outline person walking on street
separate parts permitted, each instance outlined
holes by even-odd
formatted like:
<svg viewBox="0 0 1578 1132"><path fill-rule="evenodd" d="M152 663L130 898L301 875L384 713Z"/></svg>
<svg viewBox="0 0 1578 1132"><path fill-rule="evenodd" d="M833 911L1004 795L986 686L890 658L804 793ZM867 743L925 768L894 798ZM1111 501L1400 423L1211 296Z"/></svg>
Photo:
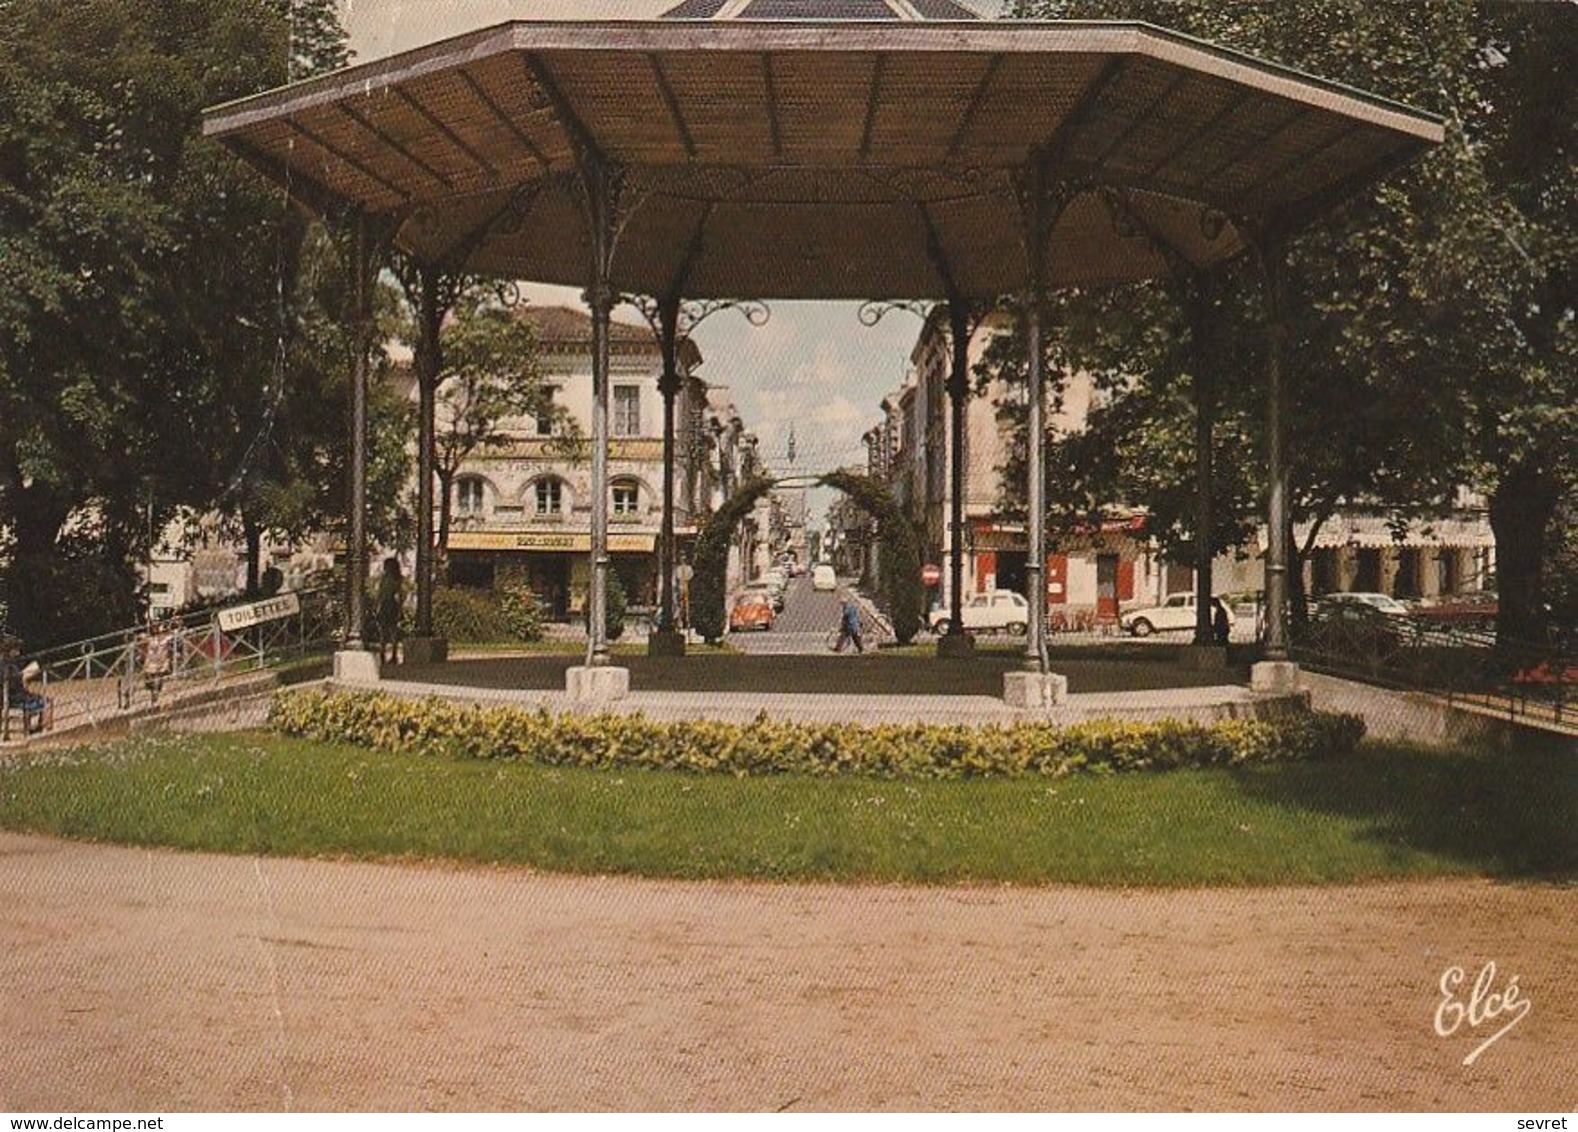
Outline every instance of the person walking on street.
<svg viewBox="0 0 1578 1132"><path fill-rule="evenodd" d="M834 648L834 652L842 652L846 643L853 643L857 652L863 653L859 607L852 594L846 592L843 596L839 635Z"/></svg>
<svg viewBox="0 0 1578 1132"><path fill-rule="evenodd" d="M178 642L170 623L161 617L151 620L147 631L141 642L141 663L144 685L149 695L150 706L157 707L164 685L174 672Z"/></svg>

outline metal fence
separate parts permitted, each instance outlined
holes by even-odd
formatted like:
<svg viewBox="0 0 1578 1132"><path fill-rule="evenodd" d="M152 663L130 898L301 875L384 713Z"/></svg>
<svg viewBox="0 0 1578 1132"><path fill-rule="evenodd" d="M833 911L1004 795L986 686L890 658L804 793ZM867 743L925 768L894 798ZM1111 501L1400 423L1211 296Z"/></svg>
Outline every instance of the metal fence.
<svg viewBox="0 0 1578 1132"><path fill-rule="evenodd" d="M1316 618L1296 633L1293 658L1310 670L1395 689L1436 695L1451 703L1512 720L1564 730L1578 729L1578 653L1569 639L1555 634L1545 642L1510 642L1487 630L1447 626L1417 618L1380 615L1355 619Z"/></svg>
<svg viewBox="0 0 1578 1132"><path fill-rule="evenodd" d="M295 592L298 608L291 613L231 631L223 628L221 609L112 633L24 656L30 674L26 692L43 697L46 705L41 711L26 712L9 681L0 681L0 741L21 740L86 727L96 727L172 709L212 695L230 695L268 678L283 664L307 656L331 653L342 631L343 605L336 590L320 589Z"/></svg>

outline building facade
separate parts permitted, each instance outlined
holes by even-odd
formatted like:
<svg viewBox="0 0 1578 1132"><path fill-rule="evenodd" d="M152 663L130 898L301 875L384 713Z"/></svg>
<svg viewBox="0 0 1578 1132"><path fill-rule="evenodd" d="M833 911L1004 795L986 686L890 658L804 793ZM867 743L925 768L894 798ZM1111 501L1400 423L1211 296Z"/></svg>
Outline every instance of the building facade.
<svg viewBox="0 0 1578 1132"><path fill-rule="evenodd" d="M947 390L952 360L946 311L939 307L928 317L910 356L911 369L903 387L883 399L883 421L868 433L876 465L920 534L924 563L940 567L941 580L932 591L933 605L948 606L954 533L950 528L952 498L950 405ZM966 400L962 449L964 587L969 594L1003 589L1024 592L1029 541L1024 521L1004 514L1002 473L1014 450L1013 426L1001 409L1024 397L1022 391L999 379ZM1097 527L1053 537L1045 566L1048 614L1053 625L1083 626L1115 621L1120 607L1156 590L1161 564L1142 536L1143 515L1117 508ZM1086 373L1063 374L1047 418L1049 430L1066 434L1082 427L1095 397L1094 384ZM971 373L995 338L1014 330L1007 316L992 316L975 332L968 351Z"/></svg>
<svg viewBox="0 0 1578 1132"><path fill-rule="evenodd" d="M1493 586L1495 544L1482 501L1462 492L1455 508L1440 517L1403 522L1355 507L1339 513L1312 535L1308 524L1294 529L1295 544L1311 547L1304 561L1304 591L1313 596L1340 590L1383 592L1400 598L1421 600ZM927 321L912 352L910 376L903 387L882 400L883 419L866 434L871 469L888 483L920 533L925 561L942 567L942 578L933 595L934 602L947 605L951 533L950 416L946 389L952 361L946 318L939 308ZM1048 617L1054 628L1112 625L1123 608L1157 603L1169 593L1194 590L1193 564L1166 561L1146 536L1144 511L1115 505L1090 528L1052 534L1045 567ZM999 380L966 402L963 447L965 587L973 594L1004 588L1023 593L1028 540L1023 522L1003 514L1002 476L1013 449L1012 427L998 409L1024 393ZM1088 374L1062 374L1047 417L1051 433L1067 435L1083 428L1098 395ZM1264 530L1257 544L1213 563L1213 588L1220 593L1264 590ZM1013 332L1010 322L1000 317L986 320L969 345L971 373L996 335Z"/></svg>
<svg viewBox="0 0 1578 1132"><path fill-rule="evenodd" d="M454 477L447 548L452 583L490 588L507 572L525 579L554 618L578 617L585 607L591 576L590 442L567 442L562 425L551 415L504 422L507 443L470 454ZM608 502L610 560L631 605L651 607L657 602L663 499L663 400L658 386L663 364L656 339L649 327L615 320L610 329L609 443L610 495ZM675 533L681 556L730 477L738 417L693 373L702 360L692 341L683 341L680 354L682 384L676 405ZM568 308L526 306L516 313L534 325L544 378L553 400L586 436L591 433L591 320L584 312Z"/></svg>

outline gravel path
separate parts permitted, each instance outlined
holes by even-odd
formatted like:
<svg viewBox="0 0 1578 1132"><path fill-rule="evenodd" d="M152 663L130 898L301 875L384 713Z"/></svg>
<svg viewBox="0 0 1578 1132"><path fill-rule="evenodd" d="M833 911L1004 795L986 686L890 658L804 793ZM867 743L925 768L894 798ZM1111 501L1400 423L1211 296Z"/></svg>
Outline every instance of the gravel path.
<svg viewBox="0 0 1578 1132"><path fill-rule="evenodd" d="M1578 895L1573 888L1446 881L1354 887L1167 892L1066 889L780 886L547 876L522 871L242 858L127 849L0 833L0 1111L541 1109L1389 1109L1572 1110L1578 1101L1570 1051L1578 1047ZM1498 991L1515 975L1529 1013L1467 1068L1462 1060L1508 1016L1441 1038L1434 1027L1443 971L1457 964L1473 975L1493 959Z"/></svg>

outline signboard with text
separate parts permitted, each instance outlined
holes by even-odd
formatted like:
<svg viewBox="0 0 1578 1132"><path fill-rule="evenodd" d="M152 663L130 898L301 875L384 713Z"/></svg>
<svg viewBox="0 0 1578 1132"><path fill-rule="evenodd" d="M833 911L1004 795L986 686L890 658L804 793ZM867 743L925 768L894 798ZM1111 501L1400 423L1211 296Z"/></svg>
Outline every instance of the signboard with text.
<svg viewBox="0 0 1578 1132"><path fill-rule="evenodd" d="M245 605L220 610L217 614L218 625L225 632L235 632L265 622L295 615L300 611L300 604L296 592L286 592L274 597Z"/></svg>
<svg viewBox="0 0 1578 1132"><path fill-rule="evenodd" d="M591 550L590 532L558 531L462 531L449 534L448 547L452 550L482 550L503 551L516 550L585 553ZM609 533L608 548L611 553L649 553L654 549L656 536L651 534L627 534Z"/></svg>

